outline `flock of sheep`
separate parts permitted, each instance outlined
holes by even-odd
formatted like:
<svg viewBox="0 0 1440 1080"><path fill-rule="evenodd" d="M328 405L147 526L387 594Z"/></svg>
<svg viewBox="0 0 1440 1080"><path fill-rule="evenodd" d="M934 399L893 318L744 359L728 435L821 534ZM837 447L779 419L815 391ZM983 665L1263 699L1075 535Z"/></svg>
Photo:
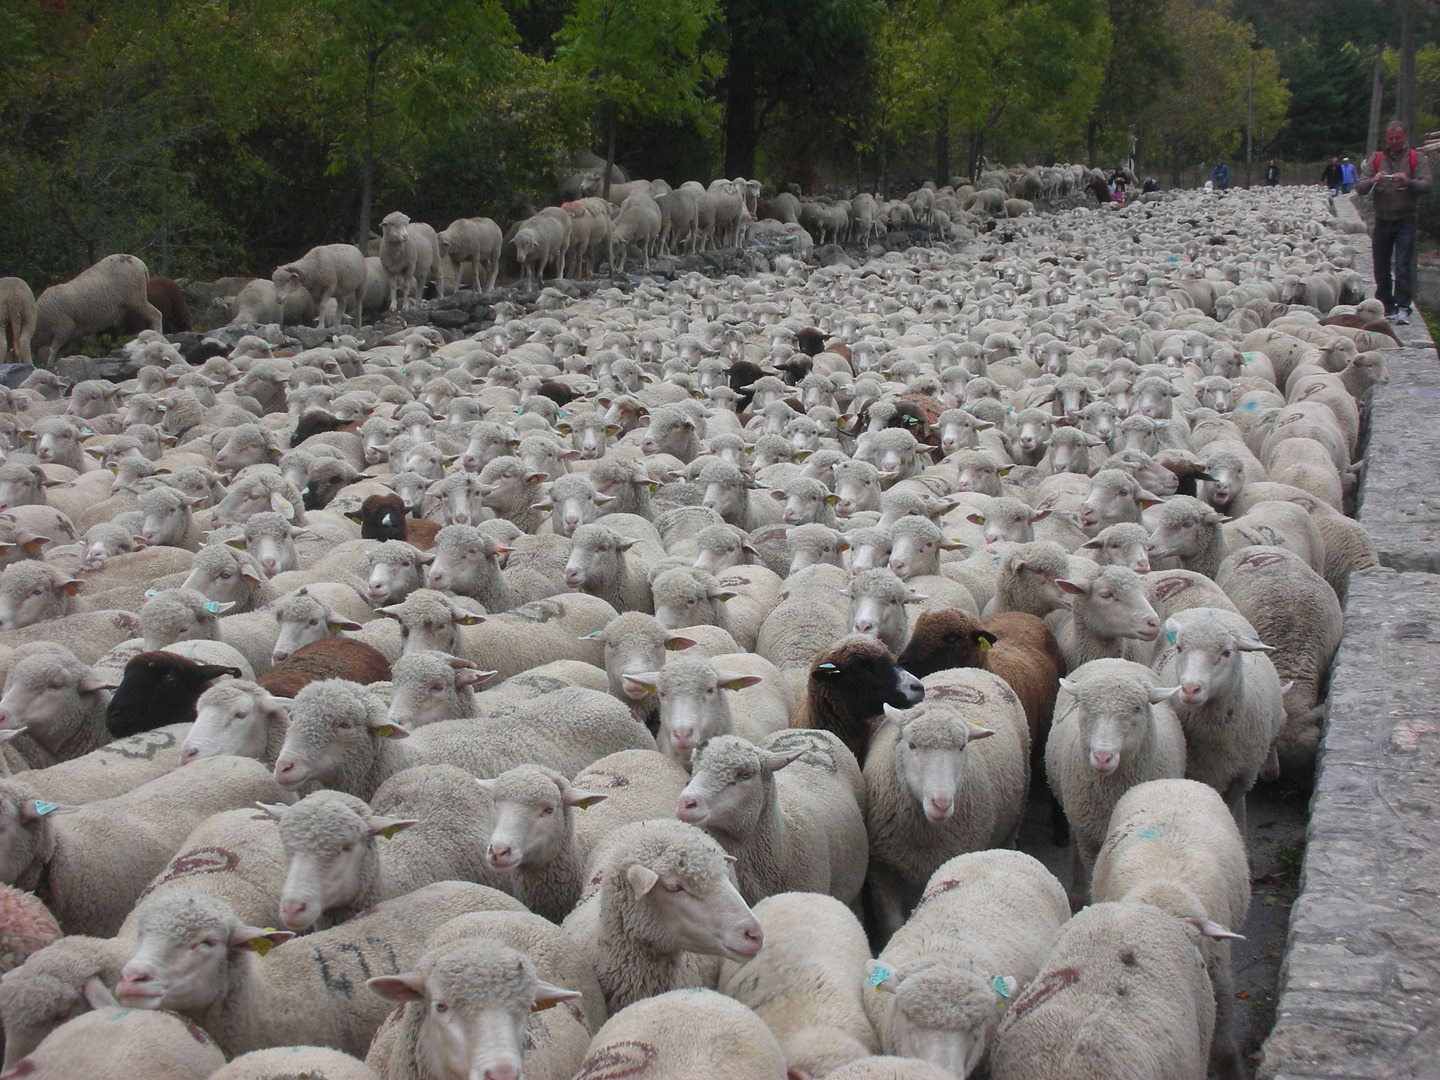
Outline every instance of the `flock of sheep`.
<svg viewBox="0 0 1440 1080"><path fill-rule="evenodd" d="M1313 773L1347 574L1377 561L1351 510L1362 416L1393 342L1313 190L1285 188L1028 217L1011 231L819 269L788 255L750 279L686 275L575 299L545 287L531 306L499 302L492 326L472 339L411 327L369 346L342 328L327 347L286 349L275 325L182 355L153 329L129 344L134 380L65 385L43 369L0 398L6 462L0 468L0 750L0 962L5 1078L436 1080L959 1080L1240 1077L1229 951L1250 905L1245 796L1258 777ZM100 318L75 296L144 312L145 266L118 254L67 285L49 307L56 351ZM321 322L356 312L357 249L333 245L276 270L270 304L301 295ZM652 237L654 190L622 192L605 250L742 236L754 192L726 180L737 209ZM1032 783L1052 792L1054 842L1072 847L1071 888L1015 846ZM380 251L393 305L417 294L420 228L391 214ZM586 273L594 247L529 245L524 222L512 237L527 275ZM973 193L922 190L901 205L953 230ZM469 279L472 288L495 273L476 249Z"/></svg>

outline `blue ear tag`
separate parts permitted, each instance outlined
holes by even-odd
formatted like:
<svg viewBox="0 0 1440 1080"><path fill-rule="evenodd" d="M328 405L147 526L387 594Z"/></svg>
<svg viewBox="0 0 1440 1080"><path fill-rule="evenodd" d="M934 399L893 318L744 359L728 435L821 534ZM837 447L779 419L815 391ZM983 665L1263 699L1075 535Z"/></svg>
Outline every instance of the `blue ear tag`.
<svg viewBox="0 0 1440 1080"><path fill-rule="evenodd" d="M995 992L1002 997L1008 999L1012 996L1015 985L1015 981L1013 977L995 976L992 985Z"/></svg>
<svg viewBox="0 0 1440 1080"><path fill-rule="evenodd" d="M212 613L218 613L220 609L220 603L215 601L211 601L204 604L203 606L206 611Z"/></svg>
<svg viewBox="0 0 1440 1080"><path fill-rule="evenodd" d="M870 972L869 981L869 985L878 991L879 987L889 978L894 974L894 969L878 962Z"/></svg>
<svg viewBox="0 0 1440 1080"><path fill-rule="evenodd" d="M1165 636L1168 643L1172 645L1176 644L1178 635L1176 631L1167 631Z"/></svg>
<svg viewBox="0 0 1440 1080"><path fill-rule="evenodd" d="M159 595L159 590L154 589L150 589L145 592L145 598L152 598Z"/></svg>
<svg viewBox="0 0 1440 1080"><path fill-rule="evenodd" d="M34 809L36 814L42 817L51 813L58 808L58 804L46 801L36 800L34 804Z"/></svg>

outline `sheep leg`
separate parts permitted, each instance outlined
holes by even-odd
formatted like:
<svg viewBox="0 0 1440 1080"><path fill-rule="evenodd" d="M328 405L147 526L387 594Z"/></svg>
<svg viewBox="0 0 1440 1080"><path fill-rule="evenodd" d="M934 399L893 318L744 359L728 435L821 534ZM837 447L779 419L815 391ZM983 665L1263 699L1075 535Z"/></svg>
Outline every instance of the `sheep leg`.
<svg viewBox="0 0 1440 1080"><path fill-rule="evenodd" d="M163 329L163 317L161 312L155 307L147 301L139 309L139 313L146 319L151 329L161 333Z"/></svg>
<svg viewBox="0 0 1440 1080"><path fill-rule="evenodd" d="M357 329L363 326L364 285L362 284L358 290L353 295L355 325Z"/></svg>
<svg viewBox="0 0 1440 1080"><path fill-rule="evenodd" d="M323 289L316 301L317 311L316 327L324 329L325 324L325 307L331 297L331 290L327 289Z"/></svg>
<svg viewBox="0 0 1440 1080"><path fill-rule="evenodd" d="M1050 817L1052 832L1052 842L1057 847L1064 847L1069 844L1071 835L1068 820L1058 799L1051 791L1049 798L1050 802Z"/></svg>
<svg viewBox="0 0 1440 1080"><path fill-rule="evenodd" d="M1084 906L1090 890L1090 871L1083 859L1078 838L1072 837L1070 848L1071 862L1071 885L1068 892L1072 913L1080 911Z"/></svg>
<svg viewBox="0 0 1440 1080"><path fill-rule="evenodd" d="M1230 957L1230 941L1207 942L1214 950L1215 962L1208 965L1213 984L1216 1006L1216 1022L1211 1044L1210 1067L1217 1080L1244 1080L1245 1075L1233 1032L1232 1011L1234 1000L1234 980Z"/></svg>
<svg viewBox="0 0 1440 1080"><path fill-rule="evenodd" d="M1242 839L1246 836L1247 821L1246 806L1246 795L1248 791L1254 784L1255 777L1252 775L1234 780L1222 794L1233 816Z"/></svg>
<svg viewBox="0 0 1440 1080"><path fill-rule="evenodd" d="M882 940L888 940L905 923L905 916L901 884L896 874L889 867L872 862L869 869L869 889L872 912L877 922Z"/></svg>

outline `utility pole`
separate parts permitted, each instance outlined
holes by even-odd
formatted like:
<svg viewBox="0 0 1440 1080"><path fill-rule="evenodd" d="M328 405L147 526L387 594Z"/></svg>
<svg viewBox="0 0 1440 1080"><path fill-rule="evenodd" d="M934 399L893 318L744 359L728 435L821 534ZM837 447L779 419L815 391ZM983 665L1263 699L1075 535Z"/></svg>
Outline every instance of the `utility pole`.
<svg viewBox="0 0 1440 1080"><path fill-rule="evenodd" d="M1417 134L1414 129L1415 123L1416 76L1415 8L1414 0L1400 0L1401 26L1401 39L1397 88L1396 118L1405 125L1413 146L1418 142Z"/></svg>
<svg viewBox="0 0 1440 1080"><path fill-rule="evenodd" d="M166 15L165 0L156 0L157 11L159 96L158 120L162 145L165 139L165 102L168 91L165 55L165 19ZM161 172L160 213L160 273L169 275L168 196L168 169Z"/></svg>
<svg viewBox="0 0 1440 1080"><path fill-rule="evenodd" d="M1245 187L1250 188L1251 182L1253 135L1253 117L1255 65L1255 53L1253 43L1250 55L1249 77L1247 95L1246 155L1246 172Z"/></svg>

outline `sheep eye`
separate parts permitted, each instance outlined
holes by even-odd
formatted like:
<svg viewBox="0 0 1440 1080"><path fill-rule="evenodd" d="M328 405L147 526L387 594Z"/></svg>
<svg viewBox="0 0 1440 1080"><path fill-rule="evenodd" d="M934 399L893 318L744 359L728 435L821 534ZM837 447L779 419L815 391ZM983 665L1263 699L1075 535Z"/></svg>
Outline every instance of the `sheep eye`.
<svg viewBox="0 0 1440 1080"><path fill-rule="evenodd" d="M449 1011L449 1005L443 1002L434 1002L434 1008L437 1013L445 1013Z"/></svg>
<svg viewBox="0 0 1440 1080"><path fill-rule="evenodd" d="M355 847L355 843L353 841L342 846L342 852L348 852L353 851Z"/></svg>
<svg viewBox="0 0 1440 1080"><path fill-rule="evenodd" d="M352 728L353 724L347 720L341 720L336 724L338 730L348 730Z"/></svg>
<svg viewBox="0 0 1440 1080"><path fill-rule="evenodd" d="M58 690L63 688L64 684L62 681L54 680L49 683L49 688Z"/></svg>
<svg viewBox="0 0 1440 1080"><path fill-rule="evenodd" d="M1226 648L1221 654L1222 658L1228 658L1232 656L1232 650Z"/></svg>
<svg viewBox="0 0 1440 1080"><path fill-rule="evenodd" d="M221 580L229 580L232 576L232 572L228 570L223 571L218 575Z"/></svg>
<svg viewBox="0 0 1440 1080"><path fill-rule="evenodd" d="M667 892L675 894L685 893L684 886L677 882L675 883L668 883L664 886Z"/></svg>
<svg viewBox="0 0 1440 1080"><path fill-rule="evenodd" d="M552 806L544 806L540 812L540 816L548 816L553 814L555 808Z"/></svg>
<svg viewBox="0 0 1440 1080"><path fill-rule="evenodd" d="M907 745L909 749L913 751L917 749L916 744L912 741L907 741Z"/></svg>
<svg viewBox="0 0 1440 1080"><path fill-rule="evenodd" d="M313 618L309 622L310 627L317 626L320 620Z"/></svg>
<svg viewBox="0 0 1440 1080"><path fill-rule="evenodd" d="M39 596L43 595L43 588L36 588L32 593L33 596Z"/></svg>
<svg viewBox="0 0 1440 1080"><path fill-rule="evenodd" d="M743 771L737 774L736 780L740 782L749 782L753 777L753 772L746 770L748 771Z"/></svg>

